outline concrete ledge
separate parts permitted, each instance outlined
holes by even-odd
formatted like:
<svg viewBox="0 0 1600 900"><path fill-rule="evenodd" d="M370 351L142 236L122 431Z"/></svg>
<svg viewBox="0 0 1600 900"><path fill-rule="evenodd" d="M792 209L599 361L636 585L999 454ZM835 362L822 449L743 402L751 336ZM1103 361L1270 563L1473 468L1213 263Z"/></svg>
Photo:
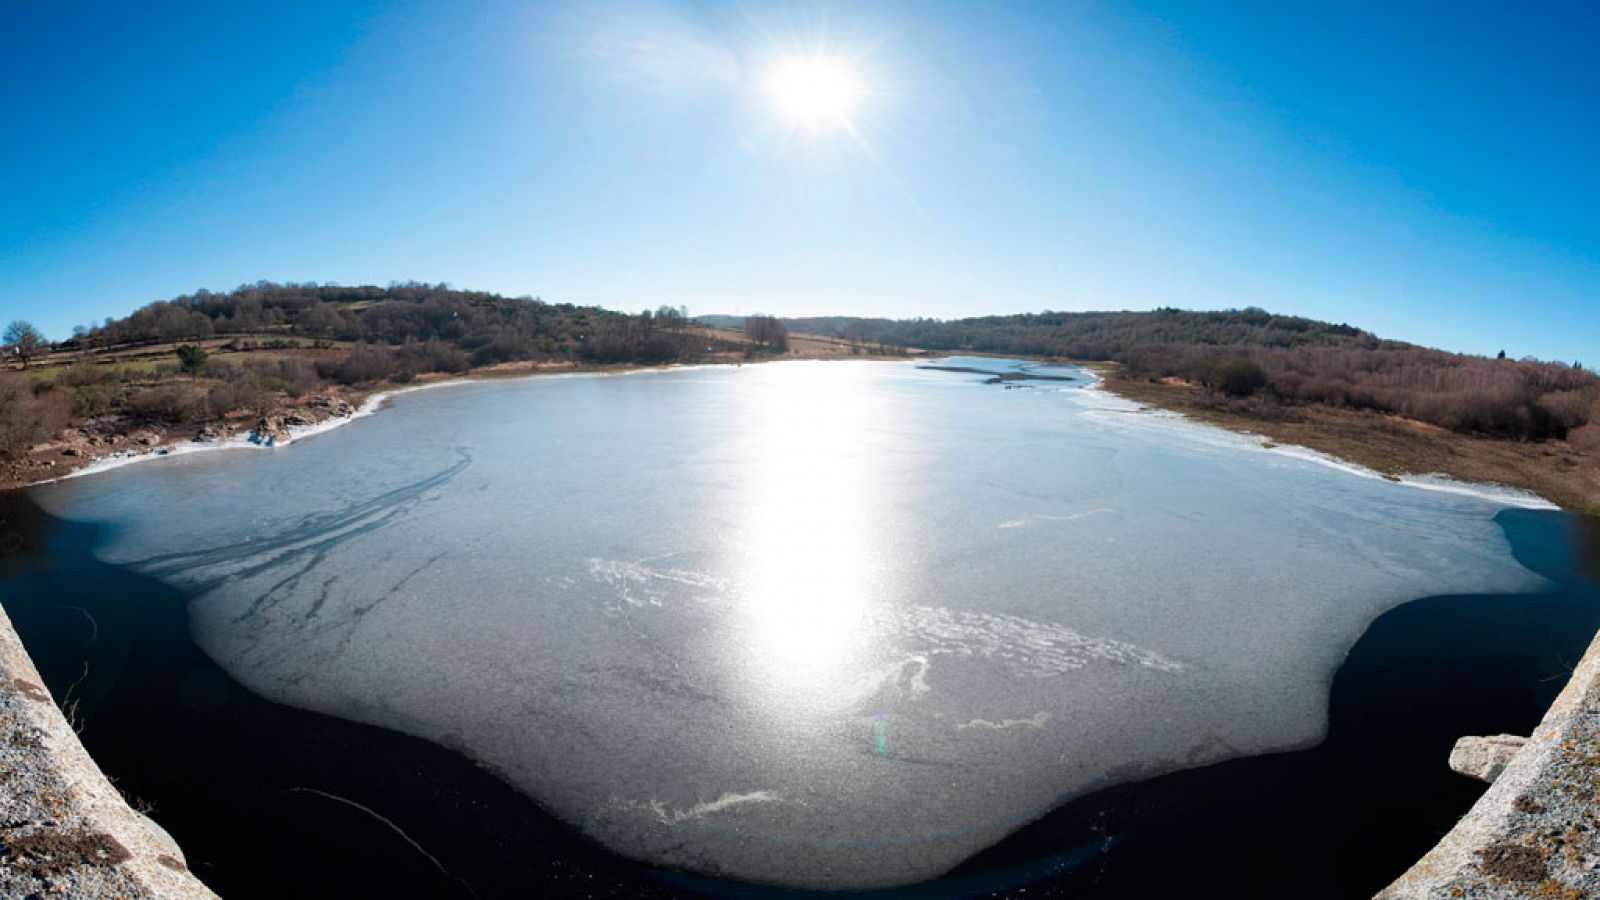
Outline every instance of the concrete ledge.
<svg viewBox="0 0 1600 900"><path fill-rule="evenodd" d="M4 611L0 609L0 897L45 896L147 898L215 898L215 894L190 873L176 842L151 820L131 808L90 757L44 685Z"/></svg>
<svg viewBox="0 0 1600 900"><path fill-rule="evenodd" d="M1497 780L1527 741L1526 737L1502 734L1484 737L1468 736L1458 739L1450 754L1448 764L1453 771L1491 784Z"/></svg>
<svg viewBox="0 0 1600 900"><path fill-rule="evenodd" d="M1575 900L1600 896L1600 639L1598 635L1543 720L1476 804L1438 844L1399 879L1378 895L1379 900L1420 900L1424 898L1541 898L1545 900Z"/></svg>

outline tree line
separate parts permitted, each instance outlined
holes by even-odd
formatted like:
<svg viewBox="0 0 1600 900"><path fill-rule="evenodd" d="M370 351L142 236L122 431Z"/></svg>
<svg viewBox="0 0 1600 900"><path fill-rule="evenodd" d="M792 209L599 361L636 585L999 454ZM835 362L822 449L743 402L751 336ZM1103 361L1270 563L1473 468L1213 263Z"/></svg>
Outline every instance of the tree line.
<svg viewBox="0 0 1600 900"><path fill-rule="evenodd" d="M284 397L293 398L336 384L409 381L425 373L459 373L478 367L521 361L660 364L732 351L752 355L784 352L784 343L770 334L750 344L694 329L685 307L664 306L637 314L452 288L448 285L407 282L382 287L260 282L223 293L201 291L145 305L127 316L75 328L72 337L55 345L50 373L0 372L0 457L14 456L59 431L69 420L116 416L172 424L206 422L234 413L271 411ZM24 369L53 348L35 328L19 321L2 333L8 350ZM124 361L122 351L145 346L169 361L136 365ZM62 367L63 354L77 361Z"/></svg>
<svg viewBox="0 0 1600 900"><path fill-rule="evenodd" d="M1248 401L1256 409L1318 405L1399 415L1462 432L1529 440L1563 438L1592 422L1600 423L1600 378L1581 365L1456 354L1383 339L1353 326L1269 313L1260 309L1193 311L1164 308L1149 312L1057 312L944 320L919 318L902 320L839 317L786 320L794 330L938 351L1057 357L1121 363L1127 376L1156 380L1173 378L1204 386L1224 401Z"/></svg>
<svg viewBox="0 0 1600 900"><path fill-rule="evenodd" d="M670 305L636 315L527 297L511 298L485 292L457 290L446 284L407 282L381 287L262 282L224 293L201 291L148 305L123 318L78 328L65 346L91 348L143 343L196 342L229 335L280 335L390 347L438 342L454 349L437 357L453 370L461 352L469 366L565 357L601 362L668 362L693 351L693 343L682 333L688 311Z"/></svg>
<svg viewBox="0 0 1600 900"><path fill-rule="evenodd" d="M0 456L14 454L62 426L67 418L126 414L169 422L192 422L271 405L334 383L405 382L417 376L525 360L659 364L730 350L754 354L787 353L790 332L820 334L883 347L1120 362L1126 377L1178 380L1204 386L1221 402L1247 405L1257 411L1318 405L1404 416L1462 432L1538 441L1600 430L1600 378L1577 364L1469 356L1381 339L1358 328L1258 310L1040 313L949 320L836 317L785 319L760 314L739 320L748 341L739 343L694 328L686 309L668 306L633 314L407 281L382 287L262 282L224 293L202 291L146 305L128 316L82 327L56 348L78 354L79 361L47 379L0 375ZM96 362L99 351L143 344L173 344L176 355L153 370ZM18 321L2 337L25 369L50 347L38 330ZM286 353L234 355L231 362L199 348L226 337L225 350L284 349Z"/></svg>

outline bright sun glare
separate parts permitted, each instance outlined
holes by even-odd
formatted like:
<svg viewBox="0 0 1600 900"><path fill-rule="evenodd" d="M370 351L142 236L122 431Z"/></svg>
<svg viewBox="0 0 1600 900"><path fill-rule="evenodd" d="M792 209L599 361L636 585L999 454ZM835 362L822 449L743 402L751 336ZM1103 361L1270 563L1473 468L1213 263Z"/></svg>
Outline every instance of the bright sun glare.
<svg viewBox="0 0 1600 900"><path fill-rule="evenodd" d="M780 113L792 123L814 129L829 125L848 125L861 97L861 83L852 66L845 60L819 55L801 57L791 56L780 59L772 65L768 73L767 88Z"/></svg>

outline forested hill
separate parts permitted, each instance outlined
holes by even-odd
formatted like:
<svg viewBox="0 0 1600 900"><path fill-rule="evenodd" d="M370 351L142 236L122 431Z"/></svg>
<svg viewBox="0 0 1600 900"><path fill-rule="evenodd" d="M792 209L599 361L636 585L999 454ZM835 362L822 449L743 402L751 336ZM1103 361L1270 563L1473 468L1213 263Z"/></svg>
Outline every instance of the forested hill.
<svg viewBox="0 0 1600 900"><path fill-rule="evenodd" d="M790 330L934 351L1046 356L1122 363L1124 376L1152 380L1177 379L1205 387L1222 402L1248 407L1262 415L1303 406L1326 406L1398 415L1462 432L1523 439L1562 438L1600 417L1600 379L1581 365L1463 355L1384 340L1352 326L1272 314L1259 309L1202 312L1162 309L1150 312L1041 313L948 320L919 319L899 320L835 317L785 320Z"/></svg>
<svg viewBox="0 0 1600 900"><path fill-rule="evenodd" d="M67 388L76 416L129 410L174 421L220 416L262 393L297 396L322 384L401 381L430 372L455 372L508 362L643 363L787 352L784 324L770 317L706 317L700 324L746 328L743 337L700 327L679 307L632 314L413 282L376 287L258 282L227 293L200 292L146 305L127 317L84 328L58 348L57 361L78 360L70 372L35 375L34 394L43 397L51 385ZM1397 415L1465 433L1533 440L1565 438L1577 430L1600 446L1600 377L1576 364L1468 356L1381 339L1358 328L1250 309L1203 312L1162 309L1150 312L1040 313L950 320L831 317L785 320L790 331L846 340L867 353L896 347L1120 362L1122 377L1197 385L1218 402L1264 416L1315 406ZM128 353L114 347L200 344L214 359L194 363L188 388L174 383L175 363L146 372L130 366ZM196 377L218 380L200 404Z"/></svg>
<svg viewBox="0 0 1600 900"><path fill-rule="evenodd" d="M785 319L791 330L840 336L861 336L867 340L926 349L1064 357L1083 360L1112 360L1136 347L1159 345L1200 345L1245 347L1350 346L1376 348L1385 342L1352 326L1273 314L1257 309L1197 312L1161 308L1152 312L1047 312L946 320L916 318L901 320L836 317Z"/></svg>
<svg viewBox="0 0 1600 900"><path fill-rule="evenodd" d="M705 328L690 321L685 310L668 306L633 314L412 282L381 287L262 282L224 293L203 291L149 304L122 318L76 328L71 339L54 344L26 320L8 323L0 341L0 485L21 484L115 453L137 452L195 437L213 441L243 432L266 442L349 409L349 401L384 385L455 374L563 371L608 365L656 365L674 362L732 362L780 356L830 356L861 349L837 341L811 340L791 348L781 322L770 316L748 316L743 333Z"/></svg>
<svg viewBox="0 0 1600 900"><path fill-rule="evenodd" d="M667 362L681 355L684 341L675 336L687 322L684 310L668 307L641 314L624 314L591 307L546 303L530 297L516 298L414 282L378 287L258 282L227 293L198 292L146 305L127 317L77 329L68 346L98 347L147 342L202 341L221 336L279 336L393 347L420 345L449 369L566 355L595 362Z"/></svg>

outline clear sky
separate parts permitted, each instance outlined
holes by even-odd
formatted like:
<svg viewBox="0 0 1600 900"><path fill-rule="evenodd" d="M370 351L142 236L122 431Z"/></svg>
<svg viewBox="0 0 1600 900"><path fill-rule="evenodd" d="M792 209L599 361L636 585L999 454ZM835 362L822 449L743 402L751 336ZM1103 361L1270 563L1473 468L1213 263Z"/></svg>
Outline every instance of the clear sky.
<svg viewBox="0 0 1600 900"><path fill-rule="evenodd" d="M1255 306L1360 325L1388 336L1459 350L1600 361L1600 6L1496 3L837 3L833 4L398 2L0 2L0 319L30 318L58 339L73 326L202 287L223 290L257 279L377 284L412 279L624 309L686 304L692 312L956 316L1032 310ZM848 98L807 119L779 85L785 59L849 79Z"/></svg>

